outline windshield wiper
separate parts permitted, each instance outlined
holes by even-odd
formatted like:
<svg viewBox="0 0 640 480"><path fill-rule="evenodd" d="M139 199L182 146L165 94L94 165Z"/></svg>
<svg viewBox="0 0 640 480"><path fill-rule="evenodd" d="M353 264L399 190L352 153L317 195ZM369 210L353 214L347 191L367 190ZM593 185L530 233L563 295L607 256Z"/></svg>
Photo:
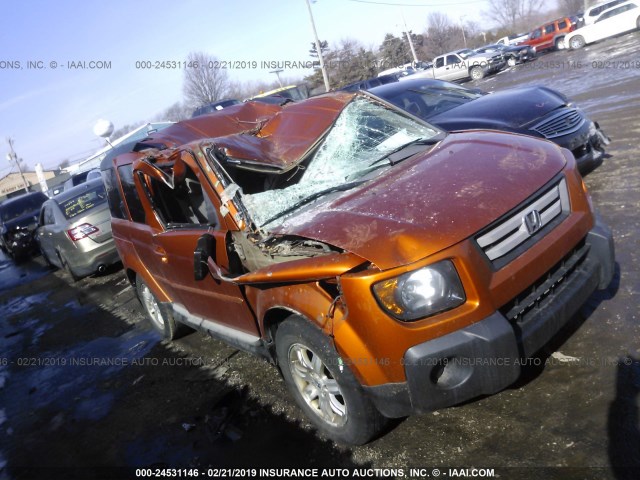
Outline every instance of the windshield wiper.
<svg viewBox="0 0 640 480"><path fill-rule="evenodd" d="M372 162L369 166L370 167L378 164L384 160L389 160L389 165L394 165L418 152L415 151L405 152L400 155L395 155L402 152L409 147L417 145L432 145L442 140L444 136L442 135L436 135L429 138L420 138L413 140L391 150Z"/></svg>
<svg viewBox="0 0 640 480"><path fill-rule="evenodd" d="M405 152L399 155L397 154L412 146L421 145L431 145L437 143L443 139L444 135L439 134L427 139L423 138L419 138L404 144L386 153L371 163L367 167L348 176L347 180L358 177L361 177L373 171L382 167L391 165L392 166L418 153L423 149L415 151ZM388 160L388 163L380 163L384 160Z"/></svg>
<svg viewBox="0 0 640 480"><path fill-rule="evenodd" d="M277 214L261 224L262 227L281 217L286 215L319 198L328 194L336 192L349 190L363 183L363 180L358 180L327 188L312 194L299 201L290 207Z"/></svg>

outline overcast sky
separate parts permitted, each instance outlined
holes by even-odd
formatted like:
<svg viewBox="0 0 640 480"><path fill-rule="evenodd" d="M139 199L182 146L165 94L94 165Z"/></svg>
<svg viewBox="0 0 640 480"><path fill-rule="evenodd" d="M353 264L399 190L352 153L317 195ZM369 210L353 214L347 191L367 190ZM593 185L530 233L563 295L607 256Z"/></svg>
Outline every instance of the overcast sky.
<svg viewBox="0 0 640 480"><path fill-rule="evenodd" d="M229 62L255 61L259 67L228 70L233 80L276 80L269 70L260 68L262 62L309 61L308 53L313 37L305 0L180 0L129 1L117 0L102 2L71 0L3 0L0 35L0 177L12 171L6 157L8 151L7 136L13 137L16 151L31 171L36 163L42 163L45 169L53 169L63 160L80 161L101 147L102 141L91 132L97 119L109 119L117 129L125 125L152 118L177 101L182 100L182 71L178 69L149 69L135 68L138 61L184 61L190 51L203 51ZM428 13L436 11L447 13L455 22L459 18L481 22L480 12L486 9L486 0L317 0L312 6L319 37L333 44L344 38L353 38L368 46L378 46L387 32L400 35L403 30L403 13L409 28L418 34L425 30ZM76 68L68 62L89 66L91 62L100 62L109 68ZM311 70L283 71L284 77L301 77Z"/></svg>

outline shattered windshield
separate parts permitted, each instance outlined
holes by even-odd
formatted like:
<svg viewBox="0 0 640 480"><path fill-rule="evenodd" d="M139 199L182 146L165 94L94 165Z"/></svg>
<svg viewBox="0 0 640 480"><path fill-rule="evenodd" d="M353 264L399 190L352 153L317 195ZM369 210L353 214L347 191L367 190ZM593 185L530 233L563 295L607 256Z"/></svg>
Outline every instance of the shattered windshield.
<svg viewBox="0 0 640 480"><path fill-rule="evenodd" d="M354 179L372 170L372 165L403 146L421 140L427 141L440 133L437 129L414 121L379 103L370 98L361 96L356 98L344 108L334 124L311 158L302 177L299 182L282 189L275 189L242 196L244 204L258 226L275 225L280 215L286 214L294 206L307 200L318 198L322 193L345 189L358 184ZM381 167L391 162L381 163Z"/></svg>

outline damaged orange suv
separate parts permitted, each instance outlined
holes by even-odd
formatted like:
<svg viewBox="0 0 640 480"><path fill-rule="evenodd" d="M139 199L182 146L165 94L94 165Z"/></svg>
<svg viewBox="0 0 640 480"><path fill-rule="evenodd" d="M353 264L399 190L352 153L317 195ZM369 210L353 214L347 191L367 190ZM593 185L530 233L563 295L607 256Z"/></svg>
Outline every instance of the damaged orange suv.
<svg viewBox="0 0 640 480"><path fill-rule="evenodd" d="M291 394L318 429L339 442L364 444L382 430L386 420L441 408L504 389L520 376L519 359L533 354L551 338L594 291L608 286L615 270L611 232L595 218L590 198L570 152L550 142L516 134L481 131L448 134L369 94L336 93L281 107L250 102L173 125L136 146L136 152L122 155L102 167L112 212L112 231L128 277L136 289L153 326L171 340L185 324L278 364Z"/></svg>

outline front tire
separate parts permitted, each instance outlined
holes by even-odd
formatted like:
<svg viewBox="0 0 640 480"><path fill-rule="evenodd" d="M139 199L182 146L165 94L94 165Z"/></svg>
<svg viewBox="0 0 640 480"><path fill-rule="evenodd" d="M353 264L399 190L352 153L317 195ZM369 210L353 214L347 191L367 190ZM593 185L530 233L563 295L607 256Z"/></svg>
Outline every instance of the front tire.
<svg viewBox="0 0 640 480"><path fill-rule="evenodd" d="M47 267L53 269L57 268L56 265L51 262L49 258L43 249L40 249L40 252Z"/></svg>
<svg viewBox="0 0 640 480"><path fill-rule="evenodd" d="M507 65L510 67L514 67L517 63L517 61L515 57L511 56L507 58Z"/></svg>
<svg viewBox="0 0 640 480"><path fill-rule="evenodd" d="M349 368L343 361L325 334L305 319L296 315L292 315L280 325L276 333L276 350L278 363L288 388L298 404L312 423L324 434L338 442L355 445L364 444L376 436L384 427L386 420L365 395L361 386Z"/></svg>
<svg viewBox="0 0 640 480"><path fill-rule="evenodd" d="M563 38L559 38L555 40L555 50L561 50L565 49L564 38L563 36Z"/></svg>
<svg viewBox="0 0 640 480"><path fill-rule="evenodd" d="M480 66L474 66L470 71L470 75L471 79L475 81L484 78L484 72Z"/></svg>
<svg viewBox="0 0 640 480"><path fill-rule="evenodd" d="M571 49L577 49L582 48L585 44L586 43L584 39L581 35L577 35L573 37L569 40L569 45Z"/></svg>
<svg viewBox="0 0 640 480"><path fill-rule="evenodd" d="M136 276L136 289L138 297L153 328L167 340L173 340L178 338L187 332L187 327L175 321L172 313L164 306L160 304L154 294L140 276Z"/></svg>

